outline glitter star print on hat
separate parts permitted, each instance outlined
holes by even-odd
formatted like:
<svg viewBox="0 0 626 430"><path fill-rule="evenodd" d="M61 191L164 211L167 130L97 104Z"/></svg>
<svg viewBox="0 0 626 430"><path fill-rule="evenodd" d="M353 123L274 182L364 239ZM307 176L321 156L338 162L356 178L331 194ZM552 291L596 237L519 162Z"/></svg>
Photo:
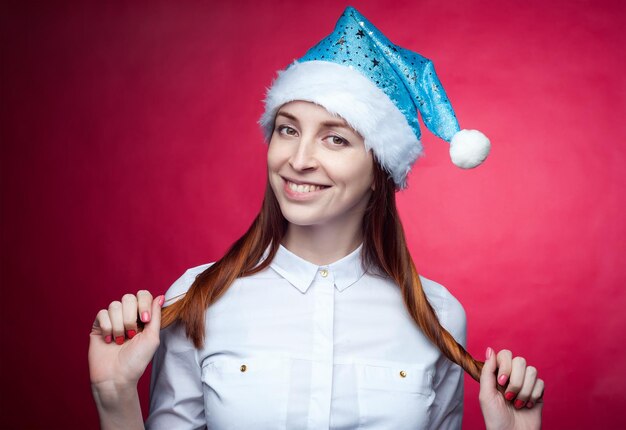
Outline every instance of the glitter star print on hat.
<svg viewBox="0 0 626 430"><path fill-rule="evenodd" d="M451 105L430 61L421 55L394 44L353 7L347 7L339 19L333 32L278 74L266 94L264 112L259 122L269 143L277 111L283 104L297 100L314 102L346 120L348 124L363 136L366 148L372 150L378 162L392 177L399 188L405 188L407 176L413 164L423 151L420 141L421 133L417 115L418 110L425 125L433 134L450 143L450 154L453 163L462 168L473 168L482 163L490 152L490 140L478 130L461 130Z"/></svg>

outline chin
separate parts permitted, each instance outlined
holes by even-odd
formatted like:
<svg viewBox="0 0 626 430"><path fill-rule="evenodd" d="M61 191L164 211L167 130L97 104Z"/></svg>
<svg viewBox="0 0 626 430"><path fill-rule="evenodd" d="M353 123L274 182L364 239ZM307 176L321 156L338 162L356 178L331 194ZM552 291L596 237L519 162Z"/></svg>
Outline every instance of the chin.
<svg viewBox="0 0 626 430"><path fill-rule="evenodd" d="M284 218L291 224L301 226L310 226L318 224L323 221L316 217L309 213L305 213L307 209L285 210L281 207L281 211Z"/></svg>

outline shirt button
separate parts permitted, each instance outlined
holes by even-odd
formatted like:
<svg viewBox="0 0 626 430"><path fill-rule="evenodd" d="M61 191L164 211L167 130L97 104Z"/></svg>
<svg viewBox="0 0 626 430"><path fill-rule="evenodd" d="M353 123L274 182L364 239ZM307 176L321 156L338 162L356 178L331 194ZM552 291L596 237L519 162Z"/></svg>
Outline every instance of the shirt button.
<svg viewBox="0 0 626 430"><path fill-rule="evenodd" d="M405 378L406 376L406 372L403 370L401 370L400 373L399 373L402 378Z"/></svg>
<svg viewBox="0 0 626 430"><path fill-rule="evenodd" d="M240 368L241 373L242 372L245 372L247 370L247 366L244 364L242 364Z"/></svg>
<svg viewBox="0 0 626 430"><path fill-rule="evenodd" d="M328 276L328 270L324 269L323 269L320 271L320 275L325 278Z"/></svg>

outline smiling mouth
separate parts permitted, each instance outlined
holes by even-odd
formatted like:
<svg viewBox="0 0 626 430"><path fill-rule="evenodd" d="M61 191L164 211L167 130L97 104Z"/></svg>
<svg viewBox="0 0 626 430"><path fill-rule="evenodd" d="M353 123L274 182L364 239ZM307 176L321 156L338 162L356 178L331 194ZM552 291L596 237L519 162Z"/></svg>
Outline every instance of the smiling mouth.
<svg viewBox="0 0 626 430"><path fill-rule="evenodd" d="M291 181L285 180L290 190L297 193L310 193L328 188L330 187L324 185L302 184L297 184Z"/></svg>
<svg viewBox="0 0 626 430"><path fill-rule="evenodd" d="M293 192L302 194L311 193L325 189L330 187L328 186L320 185L316 184L302 183L296 183L289 180L285 178L283 178L286 184L287 188Z"/></svg>

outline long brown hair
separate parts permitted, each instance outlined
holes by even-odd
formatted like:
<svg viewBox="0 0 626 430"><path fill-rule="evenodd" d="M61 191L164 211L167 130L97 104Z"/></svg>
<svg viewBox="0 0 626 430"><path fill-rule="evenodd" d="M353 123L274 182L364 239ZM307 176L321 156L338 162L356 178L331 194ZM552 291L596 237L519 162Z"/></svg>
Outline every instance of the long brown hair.
<svg viewBox="0 0 626 430"><path fill-rule="evenodd" d="M372 267L385 273L399 286L408 312L422 331L450 360L459 365L478 382L483 363L474 359L441 325L423 290L421 282L407 246L401 222L396 208L395 183L375 161L374 174L374 186L363 221L363 263L365 268ZM265 269L275 256L287 228L287 222L281 213L279 204L268 182L261 210L246 233L237 241L220 260L198 275L186 294L182 298L163 309L162 328L179 321L184 325L188 337L198 349L203 345L205 316L206 309L220 297L237 278L251 275ZM262 262L263 253L269 246L269 253Z"/></svg>

